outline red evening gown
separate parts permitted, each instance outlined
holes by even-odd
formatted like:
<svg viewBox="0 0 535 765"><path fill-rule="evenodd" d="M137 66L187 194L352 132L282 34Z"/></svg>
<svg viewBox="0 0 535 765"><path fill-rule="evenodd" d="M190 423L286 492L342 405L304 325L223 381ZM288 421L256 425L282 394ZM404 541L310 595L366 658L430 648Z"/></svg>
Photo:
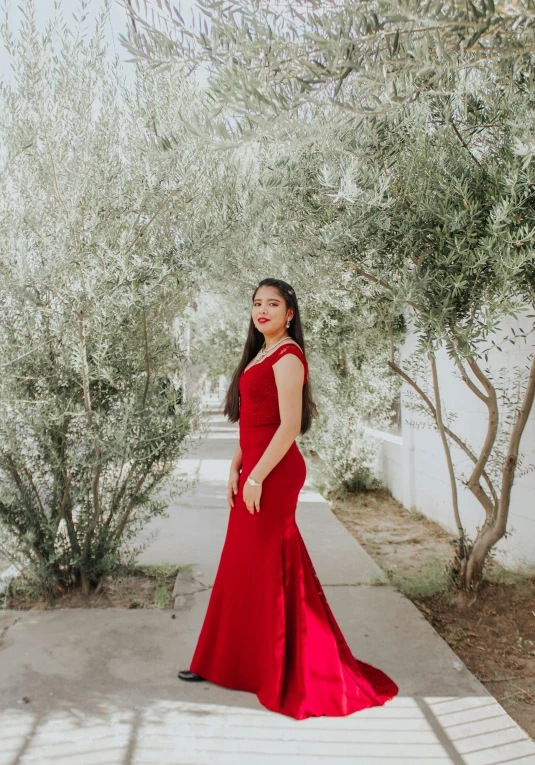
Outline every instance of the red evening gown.
<svg viewBox="0 0 535 765"><path fill-rule="evenodd" d="M259 512L249 513L243 500L243 483L262 455L280 423L278 400L273 364L285 353L295 353L304 365L306 382L308 367L304 354L296 344L287 342L262 361L242 372L239 382L240 400L239 440L242 451L242 468L217 573L190 670L211 682L230 689L253 692L266 709L300 719L315 716L344 716L365 708L382 705L398 693L398 687L386 674L353 656L328 604L295 520L297 499L306 477L306 463L295 441L284 456L263 481Z"/></svg>

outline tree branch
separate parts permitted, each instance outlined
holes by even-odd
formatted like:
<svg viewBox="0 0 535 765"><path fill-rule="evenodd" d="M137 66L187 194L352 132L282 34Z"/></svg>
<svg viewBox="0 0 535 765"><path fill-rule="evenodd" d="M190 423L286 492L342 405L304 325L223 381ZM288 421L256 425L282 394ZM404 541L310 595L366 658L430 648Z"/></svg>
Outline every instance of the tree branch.
<svg viewBox="0 0 535 765"><path fill-rule="evenodd" d="M450 123L457 137L462 145L467 151L472 159L477 165L479 167L481 167L481 163L477 159L472 153L469 147L460 133L452 117Z"/></svg>

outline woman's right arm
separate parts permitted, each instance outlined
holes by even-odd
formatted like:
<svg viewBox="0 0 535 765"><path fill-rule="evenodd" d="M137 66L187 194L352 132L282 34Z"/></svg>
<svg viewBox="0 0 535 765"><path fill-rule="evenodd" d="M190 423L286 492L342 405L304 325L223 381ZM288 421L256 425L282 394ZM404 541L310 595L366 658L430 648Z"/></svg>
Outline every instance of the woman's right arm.
<svg viewBox="0 0 535 765"><path fill-rule="evenodd" d="M230 510L234 505L234 496L238 491L238 485L241 467L242 467L242 452L239 442L231 463L228 486L228 502Z"/></svg>
<svg viewBox="0 0 535 765"><path fill-rule="evenodd" d="M242 463L242 451L239 442L233 458L231 465L231 467L235 467L239 470L241 469Z"/></svg>

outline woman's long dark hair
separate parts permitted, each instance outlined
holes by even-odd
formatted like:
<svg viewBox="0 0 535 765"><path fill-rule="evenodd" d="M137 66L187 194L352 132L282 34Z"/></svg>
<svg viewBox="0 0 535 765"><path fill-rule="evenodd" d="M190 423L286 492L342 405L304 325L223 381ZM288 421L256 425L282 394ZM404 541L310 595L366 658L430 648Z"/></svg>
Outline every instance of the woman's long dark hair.
<svg viewBox="0 0 535 765"><path fill-rule="evenodd" d="M257 354L264 343L264 336L255 326L251 316L248 333L241 359L234 373L227 392L223 412L228 418L230 422L238 422L240 415L239 379L242 372ZM298 343L306 358L305 347L297 299L294 291L290 285L283 280L272 278L268 278L261 281L253 293L252 302L253 304L258 289L263 286L273 286L279 293L285 302L287 309L294 309L294 314L287 332L289 336ZM318 414L316 406L312 399L308 377L303 387L301 435L309 430L313 418Z"/></svg>

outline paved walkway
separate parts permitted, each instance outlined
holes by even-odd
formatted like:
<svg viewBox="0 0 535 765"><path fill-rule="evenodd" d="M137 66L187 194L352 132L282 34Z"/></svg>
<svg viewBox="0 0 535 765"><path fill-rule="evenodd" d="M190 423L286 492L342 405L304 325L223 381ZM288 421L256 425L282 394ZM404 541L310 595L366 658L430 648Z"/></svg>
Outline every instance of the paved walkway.
<svg viewBox="0 0 535 765"><path fill-rule="evenodd" d="M399 684L400 694L386 705L342 718L315 718L299 721L266 711L252 694L230 691L208 683L186 684L176 678L177 669L188 667L207 604L227 526L226 486L230 461L236 445L237 429L216 416L210 437L181 463L181 469L201 478L195 489L170 507L169 519L159 519L141 535L148 540L152 531L158 536L140 557L140 562L192 563L194 567L177 578L173 611L106 609L0 612L0 718L0 765L38 764L77 765L319 765L323 763L381 765L496 765L507 763L535 765L535 745L478 682L410 602L385 583L382 572L334 516L325 500L305 484L298 506L297 521L335 616L356 656L385 670Z"/></svg>

